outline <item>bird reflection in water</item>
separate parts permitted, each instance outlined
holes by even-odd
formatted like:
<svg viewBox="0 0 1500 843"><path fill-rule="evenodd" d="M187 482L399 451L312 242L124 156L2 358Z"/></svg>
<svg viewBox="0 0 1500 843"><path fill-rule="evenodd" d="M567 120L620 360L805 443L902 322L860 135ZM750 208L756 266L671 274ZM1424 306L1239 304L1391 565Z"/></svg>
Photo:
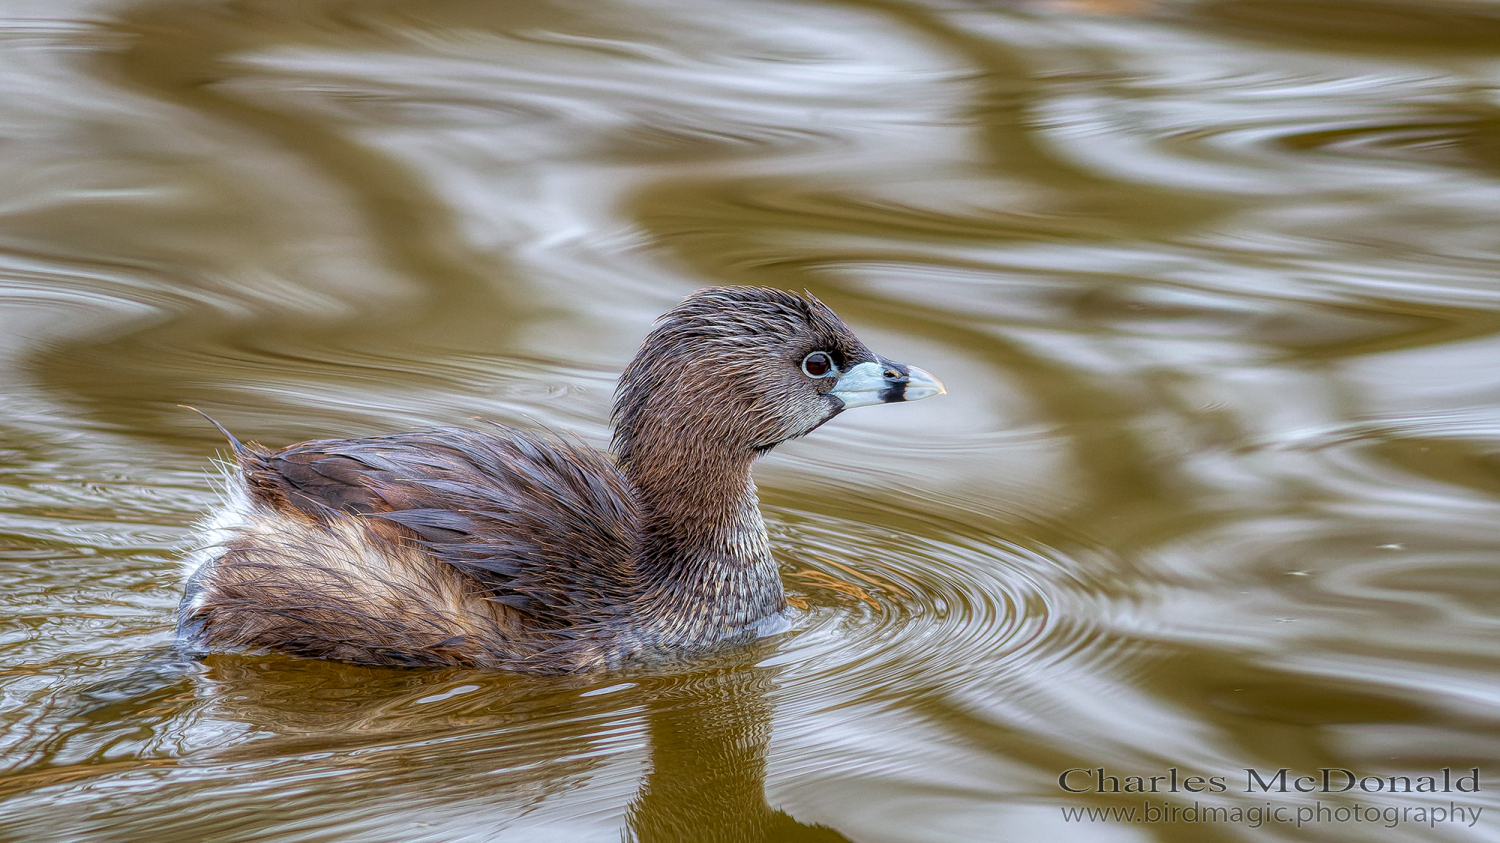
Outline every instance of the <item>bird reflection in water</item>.
<svg viewBox="0 0 1500 843"><path fill-rule="evenodd" d="M767 804L764 791L766 758L771 722L771 705L767 697L773 678L768 668L751 667L698 676L662 687L649 711L652 768L630 810L628 839L645 843L672 841L711 841L727 843L758 841L804 841L808 843L830 843L848 838L825 826L805 824Z"/></svg>
<svg viewBox="0 0 1500 843"><path fill-rule="evenodd" d="M765 793L766 760L773 711L774 669L752 664L769 646L751 643L710 664L615 677L623 689L598 695L601 678L515 676L503 673L370 668L284 657L211 656L203 663L178 662L121 680L100 691L115 716L128 708L169 706L170 739L186 743L175 759L139 759L142 766L178 767L183 787L135 817L117 817L125 826L148 822L167 839L190 839L201 832L244 839L278 835L311 822L327 830L411 827L415 839L442 839L447 833L506 833L524 825L543 830L552 816L570 822L575 814L614 814L618 806L588 803L610 790L582 787L630 742L604 747L605 742L631 737L644 709L650 752L645 775L626 809L623 839L637 842L846 841L835 829L802 822L768 804ZM286 762L295 757L303 787L275 796L275 810L239 812L232 819L213 807L246 782L233 771ZM472 805L472 816L428 816L434 788L445 805Z"/></svg>

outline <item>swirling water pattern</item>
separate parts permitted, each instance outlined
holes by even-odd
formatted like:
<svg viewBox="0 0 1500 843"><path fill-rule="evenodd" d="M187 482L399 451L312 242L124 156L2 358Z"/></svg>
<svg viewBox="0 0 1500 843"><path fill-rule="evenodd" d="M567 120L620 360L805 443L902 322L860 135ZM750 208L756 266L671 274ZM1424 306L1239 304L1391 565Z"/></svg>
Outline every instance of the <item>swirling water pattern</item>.
<svg viewBox="0 0 1500 843"><path fill-rule="evenodd" d="M1496 670L1500 309L1500 5L1484 0L1038 0L1012 3L608 2L56 0L1 9L0 197L0 654L0 838L36 840L689 840L1294 839L1481 839L1490 829L1062 823L1059 807L1137 805L1140 800L1061 791L1057 775L1075 766L1139 775L1337 767L1388 775L1500 765ZM484 418L569 429L603 446L613 379L654 317L696 285L746 282L814 291L881 351L940 373L951 394L908 407L853 413L764 459L757 476L794 608L790 632L687 665L566 679L362 668L267 656L182 661L170 651L178 547L213 498L213 434L176 404L198 405L266 444ZM1215 804L1260 804L1236 786ZM1500 812L1491 788L1466 803Z"/></svg>

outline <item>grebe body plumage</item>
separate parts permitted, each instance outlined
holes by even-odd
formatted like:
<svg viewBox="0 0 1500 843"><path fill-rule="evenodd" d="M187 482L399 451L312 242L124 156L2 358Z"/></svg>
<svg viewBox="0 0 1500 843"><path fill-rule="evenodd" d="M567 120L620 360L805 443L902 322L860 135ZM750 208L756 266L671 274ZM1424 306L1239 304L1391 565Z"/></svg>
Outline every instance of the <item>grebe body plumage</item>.
<svg viewBox="0 0 1500 843"><path fill-rule="evenodd" d="M192 652L267 650L367 664L470 667L563 672L618 666L651 653L682 652L749 635L773 622L786 606L751 476L752 460L781 442L806 434L849 407L914 400L944 391L926 372L875 356L818 300L763 287L721 287L698 291L659 319L619 382L614 411L614 459L566 439L495 426L491 429L435 428L367 438L310 441L273 451L229 437L235 455L227 500L202 532L200 548L192 553L178 624L180 645Z"/></svg>

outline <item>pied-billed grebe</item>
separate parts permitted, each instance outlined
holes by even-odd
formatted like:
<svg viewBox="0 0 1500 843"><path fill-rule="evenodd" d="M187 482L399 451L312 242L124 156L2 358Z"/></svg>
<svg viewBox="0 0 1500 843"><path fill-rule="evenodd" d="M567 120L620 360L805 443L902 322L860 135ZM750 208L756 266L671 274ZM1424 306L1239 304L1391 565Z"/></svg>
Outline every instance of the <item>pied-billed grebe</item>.
<svg viewBox="0 0 1500 843"><path fill-rule="evenodd" d="M847 408L925 398L945 390L929 373L875 356L822 302L769 288L723 287L697 291L659 320L620 379L613 409L615 462L586 446L501 427L491 430L436 428L362 439L318 440L274 452L230 438L237 466L227 503L206 528L203 547L188 558L190 572L178 618L179 641L190 651L265 649L367 664L442 665L556 671L615 666L647 652L699 647L754 633L786 606L751 476L752 461L781 442L807 434Z"/></svg>

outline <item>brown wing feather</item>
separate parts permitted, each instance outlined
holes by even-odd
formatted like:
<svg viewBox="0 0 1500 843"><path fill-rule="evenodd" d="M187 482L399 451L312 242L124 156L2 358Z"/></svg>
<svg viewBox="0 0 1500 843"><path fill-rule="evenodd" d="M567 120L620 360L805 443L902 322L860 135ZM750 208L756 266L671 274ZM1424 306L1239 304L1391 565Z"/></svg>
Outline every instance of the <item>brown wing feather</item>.
<svg viewBox="0 0 1500 843"><path fill-rule="evenodd" d="M384 503L368 484L365 474L369 466L353 458L325 453L308 447L317 443L308 443L276 454L264 460L266 470L284 485L288 501L302 511L317 516L331 509L353 514L368 514L385 510Z"/></svg>
<svg viewBox="0 0 1500 843"><path fill-rule="evenodd" d="M603 620L626 604L640 586L634 569L637 513L628 485L612 464L592 449L505 428L493 433L453 428L439 428L365 439L312 441L272 454L247 448L238 453L251 493L272 508L292 507L323 522L348 515L372 517L406 529L439 562L463 570L493 599L520 610L540 626L560 631Z"/></svg>

